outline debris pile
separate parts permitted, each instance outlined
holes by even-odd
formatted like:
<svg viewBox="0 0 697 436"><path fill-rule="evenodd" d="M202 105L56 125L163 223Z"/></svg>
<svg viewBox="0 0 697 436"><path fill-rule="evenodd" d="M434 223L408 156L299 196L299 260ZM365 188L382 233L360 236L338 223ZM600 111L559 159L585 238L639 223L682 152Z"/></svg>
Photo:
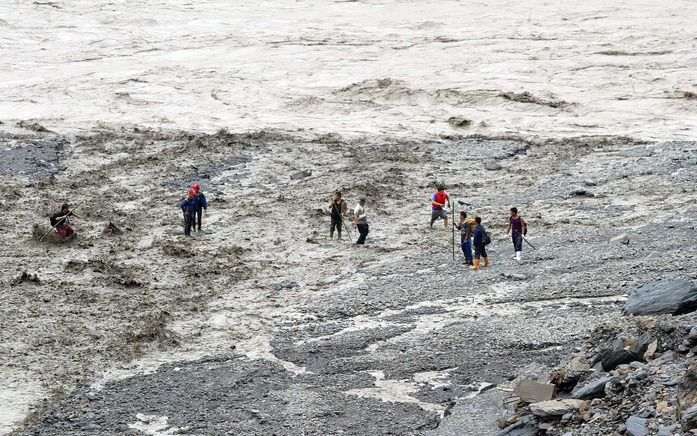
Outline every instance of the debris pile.
<svg viewBox="0 0 697 436"><path fill-rule="evenodd" d="M536 435L540 434L564 436L579 435L684 435L697 434L697 311L682 315L662 315L625 318L614 325L607 325L595 330L588 343L550 374L546 382L523 380L519 382L512 397L507 402L514 404L515 413L498 424L503 430L498 435Z"/></svg>

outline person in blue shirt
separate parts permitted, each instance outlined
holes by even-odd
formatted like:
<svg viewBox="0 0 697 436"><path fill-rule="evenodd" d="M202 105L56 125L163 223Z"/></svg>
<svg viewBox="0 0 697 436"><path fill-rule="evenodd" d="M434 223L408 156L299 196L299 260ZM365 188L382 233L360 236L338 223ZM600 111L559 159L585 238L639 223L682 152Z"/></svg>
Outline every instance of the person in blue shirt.
<svg viewBox="0 0 697 436"><path fill-rule="evenodd" d="M487 255L485 247L486 231L484 227L481 223L481 217L478 216L474 219L477 225L475 229L473 242L475 251L474 254L474 266L473 270L479 270L480 264L480 258L483 258L484 262L483 267L489 267L490 265Z"/></svg>
<svg viewBox="0 0 697 436"><path fill-rule="evenodd" d="M202 220L203 210L207 210L208 205L207 200L205 196L201 191L201 187L199 183L194 184L192 189L195 191L194 203L195 209L195 213L192 218L192 227L195 231L197 226L199 232L201 232L201 228Z"/></svg>
<svg viewBox="0 0 697 436"><path fill-rule="evenodd" d="M194 216L195 212L195 198L196 192L192 189L190 189L186 198L180 202L180 207L183 213L184 217L184 232L186 236L191 236L191 230Z"/></svg>

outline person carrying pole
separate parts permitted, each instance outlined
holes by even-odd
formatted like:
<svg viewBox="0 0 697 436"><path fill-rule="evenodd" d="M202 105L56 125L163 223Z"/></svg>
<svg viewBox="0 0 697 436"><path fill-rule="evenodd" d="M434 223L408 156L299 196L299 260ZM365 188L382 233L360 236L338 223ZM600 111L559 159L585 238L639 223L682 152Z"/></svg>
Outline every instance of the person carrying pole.
<svg viewBox="0 0 697 436"><path fill-rule="evenodd" d="M518 209L515 207L511 207L510 212L507 234L511 234L515 252L513 258L518 261L521 261L523 241L524 238L527 233L527 225L523 218L518 213Z"/></svg>
<svg viewBox="0 0 697 436"><path fill-rule="evenodd" d="M74 209L70 210L70 206L66 203L62 205L60 210L51 215L50 220L50 224L60 238L63 239L74 237L75 233L73 228L70 224L70 217L80 218L74 213ZM42 240L48 232L41 238Z"/></svg>
<svg viewBox="0 0 697 436"><path fill-rule="evenodd" d="M466 261L466 265L473 265L472 246L471 242L476 224L475 220L467 218L467 214L465 211L461 211L459 224L454 222L452 226L460 231L461 239L461 248Z"/></svg>
<svg viewBox="0 0 697 436"><path fill-rule="evenodd" d="M342 199L342 194L340 191L336 191L333 196L329 208L331 217L330 232L330 239L333 239L335 229L338 235L338 239L342 240L342 227L344 224L343 218L348 214L348 207L346 201Z"/></svg>

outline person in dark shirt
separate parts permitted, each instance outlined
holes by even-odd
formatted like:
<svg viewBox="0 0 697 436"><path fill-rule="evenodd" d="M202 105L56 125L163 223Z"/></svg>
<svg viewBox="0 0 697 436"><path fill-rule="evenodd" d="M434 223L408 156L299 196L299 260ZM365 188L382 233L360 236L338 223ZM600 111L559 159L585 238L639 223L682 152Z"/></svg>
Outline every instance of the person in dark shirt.
<svg viewBox="0 0 697 436"><path fill-rule="evenodd" d="M483 267L489 267L490 265L487 255L485 246L486 232L485 228L481 223L481 217L477 216L475 219L477 226L474 233L474 247L475 251L474 256L474 269L475 271L479 270L480 264L480 258L483 258L484 262Z"/></svg>
<svg viewBox="0 0 697 436"><path fill-rule="evenodd" d="M71 212L68 203L61 205L61 210L56 212L50 216L50 221L51 225L55 230L58 235L63 239L70 237L75 233L73 228L70 224L70 217L74 217L79 218L75 213Z"/></svg>
<svg viewBox="0 0 697 436"><path fill-rule="evenodd" d="M508 225L508 234L511 234L515 252L514 258L519 262L521 259L523 240L524 237L527 233L527 225L522 217L519 215L516 207L512 207L510 210L511 214Z"/></svg>
<svg viewBox="0 0 697 436"><path fill-rule="evenodd" d="M186 236L191 236L191 230L193 222L193 218L195 211L195 198L194 198L196 194L194 190L190 189L186 198L180 202L180 207L184 215L184 232Z"/></svg>
<svg viewBox="0 0 697 436"><path fill-rule="evenodd" d="M347 215L348 207L346 201L342 199L342 192L336 191L329 206L331 216L330 233L330 239L333 239L334 232L336 229L338 236L338 240L342 239L342 231L343 217Z"/></svg>
<svg viewBox="0 0 697 436"><path fill-rule="evenodd" d="M201 232L202 218L203 214L203 210L207 210L208 205L207 200L205 196L201 191L201 187L199 183L194 184L192 189L195 191L194 204L194 212L195 212L192 216L192 227L195 231L197 226L199 232Z"/></svg>
<svg viewBox="0 0 697 436"><path fill-rule="evenodd" d="M465 257L467 265L473 265L471 243L472 234L471 229L470 223L468 221L466 212L462 211L460 214L460 222L452 224L460 231L461 237L461 248Z"/></svg>

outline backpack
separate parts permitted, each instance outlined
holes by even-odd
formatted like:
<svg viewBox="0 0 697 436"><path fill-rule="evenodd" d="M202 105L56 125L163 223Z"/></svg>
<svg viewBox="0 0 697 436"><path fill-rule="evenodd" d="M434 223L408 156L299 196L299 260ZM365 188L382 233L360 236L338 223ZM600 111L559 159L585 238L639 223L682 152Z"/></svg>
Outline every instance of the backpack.
<svg viewBox="0 0 697 436"><path fill-rule="evenodd" d="M483 242L485 246L490 244L491 243L491 239L489 233L485 231L484 234L483 238Z"/></svg>
<svg viewBox="0 0 697 436"><path fill-rule="evenodd" d="M465 224L468 225L469 225L471 238L474 234L477 226L477 224L474 218L466 218L465 220Z"/></svg>

